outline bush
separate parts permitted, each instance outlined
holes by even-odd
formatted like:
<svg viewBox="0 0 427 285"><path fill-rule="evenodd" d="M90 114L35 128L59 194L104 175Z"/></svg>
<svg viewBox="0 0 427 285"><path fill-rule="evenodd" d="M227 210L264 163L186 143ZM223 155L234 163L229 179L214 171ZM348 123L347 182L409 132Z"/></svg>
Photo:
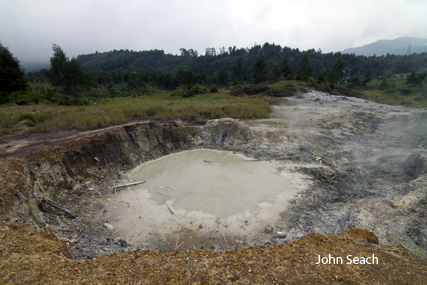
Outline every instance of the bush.
<svg viewBox="0 0 427 285"><path fill-rule="evenodd" d="M170 94L171 97L190 97L185 95L190 92L189 91L188 89L180 89L176 90L171 93Z"/></svg>
<svg viewBox="0 0 427 285"><path fill-rule="evenodd" d="M193 95L196 94L201 94L203 93L202 88L197 82L190 90L193 94Z"/></svg>
<svg viewBox="0 0 427 285"><path fill-rule="evenodd" d="M314 85L316 83L316 79L312 77L309 77L308 82L309 85Z"/></svg>
<svg viewBox="0 0 427 285"><path fill-rule="evenodd" d="M297 91L295 95L296 97L296 98L300 99L304 99L305 98L303 92L299 91L298 92Z"/></svg>
<svg viewBox="0 0 427 285"><path fill-rule="evenodd" d="M193 89L188 90L184 95L183 98L193 97L195 95L195 91L194 93Z"/></svg>

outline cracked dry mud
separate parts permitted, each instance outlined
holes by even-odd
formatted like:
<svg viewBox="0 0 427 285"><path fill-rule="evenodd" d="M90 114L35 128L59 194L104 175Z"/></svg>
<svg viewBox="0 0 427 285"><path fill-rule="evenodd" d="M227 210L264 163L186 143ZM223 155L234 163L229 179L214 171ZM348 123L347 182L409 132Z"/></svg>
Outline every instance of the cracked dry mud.
<svg viewBox="0 0 427 285"><path fill-rule="evenodd" d="M310 91L303 99L289 98L274 108L269 119L242 121L230 119L211 120L204 126L187 126L182 123L137 122L90 132L63 132L52 134L34 134L0 139L1 195L0 206L2 226L1 269L0 277L7 283L46 282L92 283L119 282L148 283L156 282L237 283L311 283L355 282L388 283L392 282L423 283L426 275L427 224L426 220L427 170L427 110L385 105L359 99ZM307 176L307 186L291 198L276 220L267 225L262 224L255 234L238 243L226 242L242 238L223 235L220 231L199 236L199 224L179 226L167 236L158 236L153 231L153 241L144 246L131 244L97 219L114 196L112 185L131 182L127 176L133 168L142 163L172 153L199 148L208 148L233 151L260 160L275 160L282 163L281 171L293 171ZM318 256L366 256L374 254L379 257L379 265L315 265ZM40 201L45 196L78 215L76 220ZM163 251L177 249L177 239L186 242L176 251Z"/></svg>

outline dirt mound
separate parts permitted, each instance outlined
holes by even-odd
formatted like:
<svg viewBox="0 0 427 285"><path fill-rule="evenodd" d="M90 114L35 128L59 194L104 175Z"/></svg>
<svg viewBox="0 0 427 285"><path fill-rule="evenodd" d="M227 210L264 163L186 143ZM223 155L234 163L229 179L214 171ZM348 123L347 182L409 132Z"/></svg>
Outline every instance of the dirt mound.
<svg viewBox="0 0 427 285"><path fill-rule="evenodd" d="M128 284L132 283L145 284L159 283L177 284L222 284L226 283L249 284L283 283L292 284L331 284L335 283L358 284L396 283L424 284L427 277L426 261L397 247L381 245L375 235L365 230L351 229L338 234L322 234L314 233L283 245L273 245L259 246L220 253L204 250L181 253L150 250L140 250L130 253L110 255L83 261L74 261L68 258L68 252L64 243L57 241L53 235L32 232L25 226L11 228L1 224L0 233L2 240L0 247L0 257L2 268L0 275L3 284L21 283L46 284L71 283L75 284L90 283L102 284L113 283ZM319 256L325 262L328 257L328 264L319 263Z"/></svg>

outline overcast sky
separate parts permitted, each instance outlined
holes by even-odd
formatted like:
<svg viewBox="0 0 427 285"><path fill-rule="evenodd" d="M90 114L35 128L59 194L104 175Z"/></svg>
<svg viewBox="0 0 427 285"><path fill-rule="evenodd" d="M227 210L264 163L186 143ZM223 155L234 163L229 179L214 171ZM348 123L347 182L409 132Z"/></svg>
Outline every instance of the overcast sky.
<svg viewBox="0 0 427 285"><path fill-rule="evenodd" d="M52 53L52 44L56 43L65 51L68 57L117 49L141 50L162 49L167 53L179 54L179 48L194 49L204 55L206 46L218 48L224 46L249 47L267 42L304 50L321 48L323 52L339 51L344 49L368 44L380 39L393 39L405 36L427 38L427 0L263 0L71 0L0 0L0 41L22 62L33 60L48 61Z"/></svg>

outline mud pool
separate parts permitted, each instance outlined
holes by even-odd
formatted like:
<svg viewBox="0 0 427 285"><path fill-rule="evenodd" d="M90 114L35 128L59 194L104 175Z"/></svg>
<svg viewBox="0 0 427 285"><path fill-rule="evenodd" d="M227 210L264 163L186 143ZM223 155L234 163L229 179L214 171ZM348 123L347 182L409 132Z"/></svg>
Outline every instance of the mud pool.
<svg viewBox="0 0 427 285"><path fill-rule="evenodd" d="M143 184L122 190L110 198L108 204L100 217L100 221L112 225L117 236L139 247L154 246L166 249L175 249L181 244L178 237L183 231L193 239L197 235L197 241L192 243L204 243L206 239L214 239L216 235L222 243L212 247L230 246L236 242L243 243L247 240L261 240L265 233L271 234L275 222L287 207L288 203L296 194L308 185L302 174L291 171L296 165L273 160L258 161L233 152L199 149L166 156L144 164L133 170L129 175L131 181L146 181ZM167 239L176 239L175 244ZM172 244L169 248L164 245Z"/></svg>
<svg viewBox="0 0 427 285"><path fill-rule="evenodd" d="M182 122L138 122L81 133L71 132L26 136L13 141L0 142L1 180L4 187L0 211L7 213L14 207L12 216L4 216L4 220L14 225L27 222L65 242L73 258L80 260L142 248L183 251L189 249L225 250L269 243L281 244L295 240L310 233L337 233L350 228L360 228L373 232L383 244L399 246L414 254L426 257L427 175L427 110L380 104L361 99L310 91L302 99L290 97L272 109L269 119L243 121L227 118L210 120L203 126L186 125ZM78 216L74 219L54 207L39 205L44 197L49 198ZM113 186L140 180L147 182L137 187L119 188L115 196Z"/></svg>

